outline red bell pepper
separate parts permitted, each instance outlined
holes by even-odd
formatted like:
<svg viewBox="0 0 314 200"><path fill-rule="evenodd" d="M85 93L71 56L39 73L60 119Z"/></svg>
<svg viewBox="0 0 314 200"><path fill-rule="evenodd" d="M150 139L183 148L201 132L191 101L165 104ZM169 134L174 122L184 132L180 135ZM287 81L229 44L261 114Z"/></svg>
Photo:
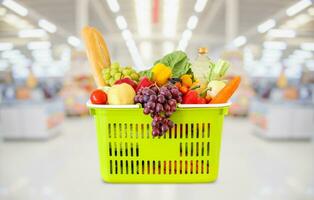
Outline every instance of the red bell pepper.
<svg viewBox="0 0 314 200"><path fill-rule="evenodd" d="M153 83L154 82L150 81L147 77L143 77L139 83L136 89L136 92L140 89L142 88L151 86Z"/></svg>
<svg viewBox="0 0 314 200"><path fill-rule="evenodd" d="M185 104L206 104L206 102L205 98L200 97L196 91L195 90L191 90L189 91L183 96L183 100L182 103Z"/></svg>

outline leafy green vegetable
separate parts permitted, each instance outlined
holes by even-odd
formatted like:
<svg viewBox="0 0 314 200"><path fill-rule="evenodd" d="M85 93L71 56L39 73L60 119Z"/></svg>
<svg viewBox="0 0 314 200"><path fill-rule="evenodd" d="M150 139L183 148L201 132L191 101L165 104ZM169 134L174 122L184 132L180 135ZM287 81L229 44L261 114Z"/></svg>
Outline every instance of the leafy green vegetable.
<svg viewBox="0 0 314 200"><path fill-rule="evenodd" d="M145 76L150 79L152 79L153 73L152 71L151 73L151 69L147 69L149 70L141 71L139 73L141 77Z"/></svg>
<svg viewBox="0 0 314 200"><path fill-rule="evenodd" d="M187 74L193 74L191 67L191 63L190 63L188 58L186 54L182 51L175 51L171 53L166 55L161 59L156 61L154 64L161 63L171 68L172 68L172 77L175 78L180 78L182 75Z"/></svg>
<svg viewBox="0 0 314 200"><path fill-rule="evenodd" d="M226 73L229 68L230 64L229 62L222 60L218 60L211 68L210 73L209 71L209 76L208 80L209 82L213 80L220 80Z"/></svg>

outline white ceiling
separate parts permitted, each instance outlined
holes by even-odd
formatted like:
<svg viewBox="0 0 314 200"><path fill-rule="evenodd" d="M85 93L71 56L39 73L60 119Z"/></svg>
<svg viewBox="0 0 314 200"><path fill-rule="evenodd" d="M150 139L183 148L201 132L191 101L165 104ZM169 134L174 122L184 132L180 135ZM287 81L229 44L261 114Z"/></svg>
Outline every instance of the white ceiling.
<svg viewBox="0 0 314 200"><path fill-rule="evenodd" d="M158 23L153 24L153 34L147 38L142 38L138 36L137 29L137 22L135 14L135 0L118 0L120 7L118 14L111 12L105 0L89 0L89 24L98 28L103 34L110 48L113 59L123 60L122 63L132 63L131 57L119 30L114 22L117 15L123 15L126 19L129 29L133 33L135 41L139 48L141 41L148 41L152 43L153 49L151 61L158 58L162 55L162 41L171 41L177 46L183 32L186 28L186 24L190 16L196 14L200 19L187 48L187 52L195 56L197 47L206 46L212 51L222 48L225 44L226 33L225 10L225 5L227 0L208 0L206 7L202 13L197 13L193 10L196 0L184 0L179 1L179 13L177 23L177 33L175 37L167 40L162 34L161 28L162 24L161 15L160 11ZM239 10L238 35L246 35L248 38L248 43L254 43L258 44L265 39L265 35L256 32L256 26L273 16L278 18L279 25L288 20L288 16L281 14L291 5L297 2L297 0L238 0L239 4ZM36 16L40 16L45 18L57 25L63 31L48 35L53 44L66 43L67 36L72 35L77 35L77 20L76 5L79 0L23 0L19 2L27 8L36 13ZM0 20L0 41L10 41L19 44L22 48L27 41L16 38L17 30L11 27L4 22ZM288 41L290 44L297 45L304 41L313 41L314 29L314 22L313 21L298 29L300 37ZM28 20L36 26L36 21L29 16ZM162 7L162 0L159 0L160 6L160 10Z"/></svg>

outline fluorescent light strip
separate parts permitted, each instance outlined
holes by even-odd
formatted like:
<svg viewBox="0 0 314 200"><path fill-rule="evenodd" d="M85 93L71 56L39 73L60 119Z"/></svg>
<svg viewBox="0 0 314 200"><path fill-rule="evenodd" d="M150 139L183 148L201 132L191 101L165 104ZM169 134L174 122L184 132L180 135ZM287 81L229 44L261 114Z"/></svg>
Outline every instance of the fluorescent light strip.
<svg viewBox="0 0 314 200"><path fill-rule="evenodd" d="M297 50L294 51L293 54L294 55L298 57L307 58L311 58L313 55L313 53L309 51L306 51L297 49Z"/></svg>
<svg viewBox="0 0 314 200"><path fill-rule="evenodd" d="M107 3L110 9L113 13L117 13L120 9L120 8L119 4L117 0L107 0Z"/></svg>
<svg viewBox="0 0 314 200"><path fill-rule="evenodd" d="M192 35L192 31L188 29L186 29L182 34L182 39L188 41L191 39Z"/></svg>
<svg viewBox="0 0 314 200"><path fill-rule="evenodd" d="M67 40L68 43L74 47L76 47L80 46L81 43L80 39L74 36L69 36Z"/></svg>
<svg viewBox="0 0 314 200"><path fill-rule="evenodd" d="M19 31L18 36L21 38L40 38L46 36L46 32L44 30L40 29L27 29Z"/></svg>
<svg viewBox="0 0 314 200"><path fill-rule="evenodd" d="M176 33L176 28L178 15L179 9L179 0L164 0L163 3L163 35L166 37L175 37Z"/></svg>
<svg viewBox="0 0 314 200"><path fill-rule="evenodd" d="M314 43L303 43L300 45L301 49L308 51L314 51Z"/></svg>
<svg viewBox="0 0 314 200"><path fill-rule="evenodd" d="M131 40L132 38L132 33L127 29L122 31L122 36L125 41Z"/></svg>
<svg viewBox="0 0 314 200"><path fill-rule="evenodd" d="M3 0L2 4L6 7L18 14L22 16L26 16L28 14L28 10L24 7L18 3L12 0Z"/></svg>
<svg viewBox="0 0 314 200"><path fill-rule="evenodd" d="M57 28L56 25L55 25L52 23L44 19L40 19L38 22L38 26L51 33L52 33L56 32Z"/></svg>
<svg viewBox="0 0 314 200"><path fill-rule="evenodd" d="M244 45L247 41L246 37L244 36L240 36L236 38L235 38L232 43L233 43L234 46L239 47Z"/></svg>
<svg viewBox="0 0 314 200"><path fill-rule="evenodd" d="M0 43L0 51L9 50L11 50L13 48L13 44L12 43L4 42L5 43Z"/></svg>
<svg viewBox="0 0 314 200"><path fill-rule="evenodd" d="M124 17L122 16L118 16L116 19L116 23L119 29L122 30L126 29L127 27L127 23Z"/></svg>
<svg viewBox="0 0 314 200"><path fill-rule="evenodd" d="M302 0L298 2L290 7L286 10L286 14L289 16L293 16L297 14L303 10L311 5L312 5L312 1L310 0Z"/></svg>
<svg viewBox="0 0 314 200"><path fill-rule="evenodd" d="M187 23L187 27L191 30L194 30L196 28L198 21L198 17L194 15L190 17Z"/></svg>
<svg viewBox="0 0 314 200"><path fill-rule="evenodd" d="M3 20L4 21L10 25L18 29L29 29L33 27L28 21L22 19L16 15L14 14L9 14L11 13L7 14L2 18Z"/></svg>
<svg viewBox="0 0 314 200"><path fill-rule="evenodd" d="M149 0L136 0L135 3L135 7L137 22L138 32L140 36L145 37L149 36L151 33L151 16L152 18L151 13L152 8L151 5L151 1Z"/></svg>
<svg viewBox="0 0 314 200"><path fill-rule="evenodd" d="M296 32L294 30L286 29L273 29L269 30L269 31L267 35L271 37L289 38L292 38L296 36Z"/></svg>
<svg viewBox="0 0 314 200"><path fill-rule="evenodd" d="M263 46L265 47L263 48L270 49L277 49L282 50L287 48L287 44L285 42L275 41L268 41L264 42Z"/></svg>
<svg viewBox="0 0 314 200"><path fill-rule="evenodd" d="M178 50L186 51L184 50L186 49L188 45L188 41L183 39L181 39L178 45Z"/></svg>
<svg viewBox="0 0 314 200"><path fill-rule="evenodd" d="M131 55L133 61L137 69L138 68L140 71L143 66L143 63L140 55L137 48L135 43L133 39L131 39L127 41L126 44L128 48Z"/></svg>
<svg viewBox="0 0 314 200"><path fill-rule="evenodd" d="M35 42L30 42L27 44L27 48L30 50L41 49L49 49L51 47L51 43L48 41L33 41Z"/></svg>
<svg viewBox="0 0 314 200"><path fill-rule="evenodd" d="M273 19L270 19L266 21L261 24L257 27L258 32L263 33L267 32L269 30L274 27L275 27L276 23L277 22Z"/></svg>
<svg viewBox="0 0 314 200"><path fill-rule="evenodd" d="M206 6L207 2L207 0L197 0L194 7L195 12L198 12L199 13L203 11Z"/></svg>

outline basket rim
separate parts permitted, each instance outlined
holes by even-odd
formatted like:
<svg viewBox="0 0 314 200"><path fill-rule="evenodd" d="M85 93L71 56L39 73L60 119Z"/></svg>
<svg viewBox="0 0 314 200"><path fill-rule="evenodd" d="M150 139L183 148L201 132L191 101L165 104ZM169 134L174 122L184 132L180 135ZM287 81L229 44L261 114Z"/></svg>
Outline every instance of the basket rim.
<svg viewBox="0 0 314 200"><path fill-rule="evenodd" d="M142 107L138 104L126 105L110 105L106 104L104 105L92 104L89 99L86 103L86 106L89 108L98 108L119 109L134 108L134 109ZM217 108L228 107L233 103L229 102L226 102L228 103L218 104L178 104L177 107L180 108Z"/></svg>

